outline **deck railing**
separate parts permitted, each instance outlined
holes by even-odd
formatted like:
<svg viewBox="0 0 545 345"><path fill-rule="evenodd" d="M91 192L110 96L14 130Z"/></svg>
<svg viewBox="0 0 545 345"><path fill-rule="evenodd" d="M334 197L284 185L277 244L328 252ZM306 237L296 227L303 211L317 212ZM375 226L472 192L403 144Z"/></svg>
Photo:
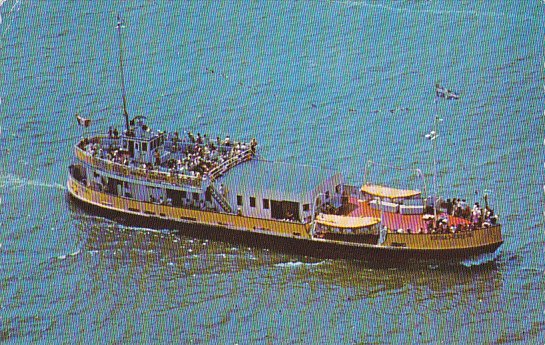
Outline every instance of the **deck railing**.
<svg viewBox="0 0 545 345"><path fill-rule="evenodd" d="M212 181L216 180L219 177L225 172L239 164L240 164L249 160L253 157L254 153L251 149L246 149L248 150L243 151L239 154L235 156L230 158L217 166L210 171L208 175Z"/></svg>
<svg viewBox="0 0 545 345"><path fill-rule="evenodd" d="M80 148L79 144L75 146L75 154L78 159L83 162L99 168L103 170L115 173L123 176L132 177L152 182L160 181L177 185L187 185L198 188L202 188L202 177L192 176L181 174L173 174L156 170L151 170L129 166L93 156L89 153ZM228 170L238 165L251 159L255 154L251 147L234 156L215 167L207 174L210 178L212 182ZM121 142L120 138L109 138L101 136L96 136L89 139L90 143L102 144L103 140L107 139L110 145L120 146Z"/></svg>
<svg viewBox="0 0 545 345"><path fill-rule="evenodd" d="M141 168L133 167L96 157L94 157L79 147L75 145L75 152L76 158L82 162L98 168L105 171L112 172L119 175L136 178L150 182L155 182L159 181L177 185L186 185L201 189L202 183L202 177L198 177L179 174L172 174L155 170L150 170Z"/></svg>

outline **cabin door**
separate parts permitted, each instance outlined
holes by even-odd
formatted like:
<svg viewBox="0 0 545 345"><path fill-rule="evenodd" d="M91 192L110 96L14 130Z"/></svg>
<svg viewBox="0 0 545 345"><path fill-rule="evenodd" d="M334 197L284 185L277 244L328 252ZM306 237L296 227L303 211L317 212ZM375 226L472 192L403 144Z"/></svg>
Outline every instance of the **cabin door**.
<svg viewBox="0 0 545 345"><path fill-rule="evenodd" d="M300 221L299 214L299 203L288 201L282 201L270 200L271 212L271 218L278 219L287 219L296 221Z"/></svg>
<svg viewBox="0 0 545 345"><path fill-rule="evenodd" d="M283 219L284 217L283 209L282 206L282 202L274 200L270 200L271 216L271 218L276 219Z"/></svg>
<svg viewBox="0 0 545 345"><path fill-rule="evenodd" d="M129 140L128 149L130 156L130 157L134 157L134 142L133 140Z"/></svg>

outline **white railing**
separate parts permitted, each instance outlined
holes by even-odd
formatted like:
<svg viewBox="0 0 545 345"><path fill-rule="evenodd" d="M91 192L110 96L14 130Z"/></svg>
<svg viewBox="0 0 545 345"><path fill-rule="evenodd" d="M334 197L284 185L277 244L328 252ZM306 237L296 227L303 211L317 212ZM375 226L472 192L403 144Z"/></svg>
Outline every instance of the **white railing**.
<svg viewBox="0 0 545 345"><path fill-rule="evenodd" d="M212 169L208 174L208 175L212 181L216 180L219 177L225 172L239 164L240 164L251 159L254 154L251 149L246 149L248 150L243 151L239 154L235 156L230 158Z"/></svg>
<svg viewBox="0 0 545 345"><path fill-rule="evenodd" d="M177 185L187 185L198 188L202 186L202 177L191 176L180 174L172 174L155 170L150 170L142 168L132 167L101 158L95 157L80 148L76 144L75 149L75 154L78 160L105 171L112 172L119 175L136 178L150 182L155 182L159 181Z"/></svg>

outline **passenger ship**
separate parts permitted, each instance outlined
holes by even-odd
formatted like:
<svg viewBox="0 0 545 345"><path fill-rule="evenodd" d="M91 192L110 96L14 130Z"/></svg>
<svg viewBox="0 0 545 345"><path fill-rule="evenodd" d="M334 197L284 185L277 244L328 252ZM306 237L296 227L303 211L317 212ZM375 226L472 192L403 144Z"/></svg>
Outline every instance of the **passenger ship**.
<svg viewBox="0 0 545 345"><path fill-rule="evenodd" d="M150 127L142 115L129 120L124 89L120 27L119 23L120 60L125 127L120 133L112 127L102 135L84 137L74 145L75 162L70 166L67 184L69 194L82 205L102 213L154 226L180 229L183 233L208 238L245 243L315 256L387 261L414 258L450 259L494 252L502 243L501 227L491 214L487 201L485 207L474 210L472 219L463 214L469 206L452 211L453 206L422 195L421 191L393 188L364 181L361 186L347 185L341 173L321 168L268 161L257 158L258 143L255 139L244 141L196 134L159 131ZM79 124L88 125L88 121L78 116Z"/></svg>

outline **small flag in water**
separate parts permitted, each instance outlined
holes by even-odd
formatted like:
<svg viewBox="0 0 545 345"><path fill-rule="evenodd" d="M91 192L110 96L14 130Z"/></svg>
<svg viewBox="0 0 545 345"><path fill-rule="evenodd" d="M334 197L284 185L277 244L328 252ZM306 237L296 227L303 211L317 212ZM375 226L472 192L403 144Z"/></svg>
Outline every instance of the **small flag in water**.
<svg viewBox="0 0 545 345"><path fill-rule="evenodd" d="M437 137L438 136L436 132L435 131L431 131L430 133L425 135L425 138L429 140L435 140Z"/></svg>
<svg viewBox="0 0 545 345"><path fill-rule="evenodd" d="M91 123L91 119L84 118L79 115L80 114L76 114L76 118L80 126L89 127Z"/></svg>
<svg viewBox="0 0 545 345"><path fill-rule="evenodd" d="M124 28L125 28L124 21L120 16L118 13L117 18L117 20L118 22L116 26L117 29Z"/></svg>
<svg viewBox="0 0 545 345"><path fill-rule="evenodd" d="M453 99L458 100L460 96L456 93L443 87L438 84L436 84L435 89L436 93L436 97L444 98L448 100L449 100Z"/></svg>

